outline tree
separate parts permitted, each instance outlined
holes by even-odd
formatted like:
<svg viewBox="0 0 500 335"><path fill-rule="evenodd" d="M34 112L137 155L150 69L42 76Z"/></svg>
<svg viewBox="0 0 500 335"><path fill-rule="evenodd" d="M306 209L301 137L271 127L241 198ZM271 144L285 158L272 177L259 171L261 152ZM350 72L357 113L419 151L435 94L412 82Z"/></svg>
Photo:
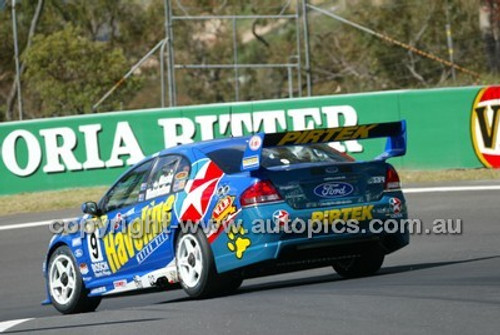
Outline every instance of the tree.
<svg viewBox="0 0 500 335"><path fill-rule="evenodd" d="M82 35L81 31L70 25L64 29L46 36L38 35L34 39L32 48L23 57L28 67L24 75L30 91L38 96L41 102L41 109L40 113L44 116L54 116L72 114L92 113L92 105L113 85L118 81L128 68L127 62L121 49L108 49L105 43L92 41ZM101 108L109 110L121 108L121 103L128 101L132 91L136 89L139 83L137 78L131 78L113 95L106 102Z"/></svg>
<svg viewBox="0 0 500 335"><path fill-rule="evenodd" d="M487 56L489 69L495 73L500 73L500 0L481 0L480 3L479 14L481 31L485 46L485 51Z"/></svg>
<svg viewBox="0 0 500 335"><path fill-rule="evenodd" d="M45 2L44 0L38 0L36 8L31 21L30 28L28 34L26 46L24 50L28 51L31 46L32 40L36 31L38 24ZM18 93L16 89L17 78L15 78L10 90L10 92L7 101L7 111L5 116L9 121L12 117L12 115L14 104L15 99ZM24 71L25 67L25 63L21 63L19 71L21 75Z"/></svg>

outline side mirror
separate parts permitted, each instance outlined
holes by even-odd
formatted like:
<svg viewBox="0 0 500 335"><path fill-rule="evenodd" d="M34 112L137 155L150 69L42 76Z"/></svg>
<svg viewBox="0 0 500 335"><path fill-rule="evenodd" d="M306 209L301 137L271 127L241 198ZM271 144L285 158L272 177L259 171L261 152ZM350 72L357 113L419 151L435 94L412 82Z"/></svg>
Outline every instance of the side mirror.
<svg viewBox="0 0 500 335"><path fill-rule="evenodd" d="M98 216L100 215L100 211L97 204L94 202L86 202L82 204L81 209L83 213L88 214L94 216Z"/></svg>

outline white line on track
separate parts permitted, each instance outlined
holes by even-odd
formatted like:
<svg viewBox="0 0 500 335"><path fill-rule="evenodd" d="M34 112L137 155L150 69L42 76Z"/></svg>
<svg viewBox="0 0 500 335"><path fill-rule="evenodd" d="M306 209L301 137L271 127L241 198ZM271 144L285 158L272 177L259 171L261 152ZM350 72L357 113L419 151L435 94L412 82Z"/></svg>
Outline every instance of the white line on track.
<svg viewBox="0 0 500 335"><path fill-rule="evenodd" d="M32 320L34 318L25 318L27 319L22 319L12 320L8 321L0 322L0 333L2 333L11 328L22 323Z"/></svg>
<svg viewBox="0 0 500 335"><path fill-rule="evenodd" d="M460 186L438 187L414 188L403 189L403 193L425 193L446 192L452 192L475 191L483 191L500 190L500 185L488 185L486 186Z"/></svg>
<svg viewBox="0 0 500 335"><path fill-rule="evenodd" d="M11 230L18 229L35 227L42 226L47 226L52 223L56 221L64 221L64 222L73 220L76 218L65 218L67 219L51 220L44 221L25 223L14 224L8 225L4 225L0 226L0 231L7 230Z"/></svg>
<svg viewBox="0 0 500 335"><path fill-rule="evenodd" d="M432 187L410 188L403 189L404 194L419 193L425 193L448 192L453 192L476 191L487 191L500 190L500 185L486 185L482 186L476 185L478 186L460 186L438 187ZM56 220L47 220L47 221L13 224L0 226L0 231L27 228L42 226L46 226L50 224ZM68 221L76 219L74 218L68 218L64 219L60 219L57 221Z"/></svg>

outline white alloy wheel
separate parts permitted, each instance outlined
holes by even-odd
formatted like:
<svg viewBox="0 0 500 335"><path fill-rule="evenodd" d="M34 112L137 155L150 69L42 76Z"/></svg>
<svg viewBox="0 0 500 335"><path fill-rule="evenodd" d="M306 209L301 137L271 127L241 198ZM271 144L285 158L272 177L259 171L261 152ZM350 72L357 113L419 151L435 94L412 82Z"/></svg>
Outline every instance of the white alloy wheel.
<svg viewBox="0 0 500 335"><path fill-rule="evenodd" d="M49 274L49 285L52 298L56 300L56 302L62 305L65 305L69 303L75 293L76 281L76 275L75 268L71 259L67 255L59 254L52 263Z"/></svg>
<svg viewBox="0 0 500 335"><path fill-rule="evenodd" d="M197 240L193 235L186 234L182 236L178 244L178 248L176 256L177 258L177 266L180 277L185 286L192 288L196 286L199 282L203 272L203 263L201 246Z"/></svg>

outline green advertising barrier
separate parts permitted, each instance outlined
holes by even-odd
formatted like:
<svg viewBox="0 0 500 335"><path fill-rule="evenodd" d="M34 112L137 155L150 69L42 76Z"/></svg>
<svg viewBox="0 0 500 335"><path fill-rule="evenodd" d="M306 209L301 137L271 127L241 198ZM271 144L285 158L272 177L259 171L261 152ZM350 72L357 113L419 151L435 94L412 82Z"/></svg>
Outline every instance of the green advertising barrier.
<svg viewBox="0 0 500 335"><path fill-rule="evenodd" d="M486 158L496 151L496 105L500 99L497 88L468 87L449 89L398 91L250 102L129 111L4 123L0 125L1 158L0 162L1 194L9 194L84 186L107 185L114 181L128 166L164 148L190 142L230 136L239 136L259 131L271 133L277 131L332 127L406 119L408 126L408 152L406 156L390 161L400 168L415 169L477 168L483 166ZM383 151L384 141L377 139L364 141L352 141L334 144L337 149L346 151L361 160L373 158ZM484 104L489 108L482 117L473 118L473 108L481 109ZM491 140L486 142L472 138L474 133ZM485 96L482 102L476 98Z"/></svg>

